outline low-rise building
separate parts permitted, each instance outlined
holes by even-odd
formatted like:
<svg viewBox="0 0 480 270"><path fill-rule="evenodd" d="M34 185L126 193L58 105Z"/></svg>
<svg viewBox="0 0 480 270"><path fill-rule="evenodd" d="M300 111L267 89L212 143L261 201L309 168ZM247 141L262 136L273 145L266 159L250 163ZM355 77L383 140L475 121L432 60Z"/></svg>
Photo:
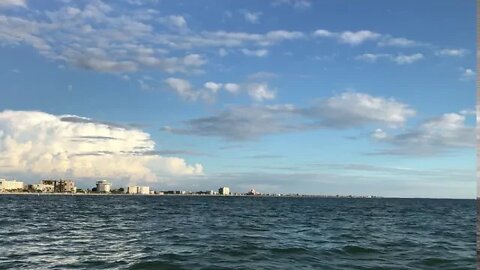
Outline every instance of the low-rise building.
<svg viewBox="0 0 480 270"><path fill-rule="evenodd" d="M138 186L128 186L127 191L128 194L138 194Z"/></svg>
<svg viewBox="0 0 480 270"><path fill-rule="evenodd" d="M150 190L149 186L129 186L127 192L129 194L137 194L148 195L150 194Z"/></svg>
<svg viewBox="0 0 480 270"><path fill-rule="evenodd" d="M41 184L46 185L53 185L54 187L54 192L59 193L75 193L76 191L76 189L74 181L70 180L43 180L42 179Z"/></svg>
<svg viewBox="0 0 480 270"><path fill-rule="evenodd" d="M138 191L137 193L139 194L146 195L150 194L150 188L147 186L140 186L142 187L138 187Z"/></svg>
<svg viewBox="0 0 480 270"><path fill-rule="evenodd" d="M54 191L54 187L53 185L39 184L31 184L33 185L29 185L29 191L37 192L48 193L53 193Z"/></svg>
<svg viewBox="0 0 480 270"><path fill-rule="evenodd" d="M24 183L20 181L14 180L12 180L0 179L0 191L23 191L24 187Z"/></svg>
<svg viewBox="0 0 480 270"><path fill-rule="evenodd" d="M111 189L111 183L110 183L106 180L99 180L101 181L97 181L96 185L97 189L97 192L102 193L110 193Z"/></svg>
<svg viewBox="0 0 480 270"><path fill-rule="evenodd" d="M230 191L229 187L221 187L218 192L220 195L230 195Z"/></svg>

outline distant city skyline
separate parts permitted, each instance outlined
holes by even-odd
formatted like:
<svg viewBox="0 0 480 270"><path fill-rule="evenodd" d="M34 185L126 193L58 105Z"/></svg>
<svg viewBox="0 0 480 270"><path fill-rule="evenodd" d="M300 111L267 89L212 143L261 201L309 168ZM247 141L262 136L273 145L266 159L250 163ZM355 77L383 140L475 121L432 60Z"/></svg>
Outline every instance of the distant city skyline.
<svg viewBox="0 0 480 270"><path fill-rule="evenodd" d="M474 198L476 194L475 115L475 1L389 1L371 0L366 2L289 0L257 1L140 1L60 0L54 1L0 0L0 177L30 182L52 178L74 179L78 187L92 187L98 180L107 179L113 186L144 185L159 190L216 190L224 185L242 193L252 189L269 193L333 194L414 197Z"/></svg>

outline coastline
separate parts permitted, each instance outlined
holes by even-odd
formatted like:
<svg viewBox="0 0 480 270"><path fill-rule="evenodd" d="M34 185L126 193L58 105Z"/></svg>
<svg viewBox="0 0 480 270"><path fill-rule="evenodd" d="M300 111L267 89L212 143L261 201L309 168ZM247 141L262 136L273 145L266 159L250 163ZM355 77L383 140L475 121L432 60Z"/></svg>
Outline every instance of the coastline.
<svg viewBox="0 0 480 270"><path fill-rule="evenodd" d="M439 198L417 197L393 197L371 196L346 196L338 195L340 196L332 195L304 195L300 194L298 195L294 194L288 195L287 194L277 195L261 194L263 195L248 195L244 194L230 195L221 195L199 194L139 194L117 193L40 193L18 192L0 192L0 196L5 195L35 196L121 196L144 197L215 197L219 198L236 197L261 198L312 198L335 199L417 199L440 200L479 200L479 198Z"/></svg>
<svg viewBox="0 0 480 270"><path fill-rule="evenodd" d="M262 197L291 198L322 198L355 199L366 199L385 198L374 196L375 197L365 196L340 196L318 195L298 195L294 194L290 195L285 194L281 195L268 195L270 194L252 195L241 194L233 195L221 195L199 194L139 194L117 193L42 193L20 192L0 192L0 196L3 195L15 195L48 196L146 196L159 197L163 196L178 197L248 197L257 198Z"/></svg>

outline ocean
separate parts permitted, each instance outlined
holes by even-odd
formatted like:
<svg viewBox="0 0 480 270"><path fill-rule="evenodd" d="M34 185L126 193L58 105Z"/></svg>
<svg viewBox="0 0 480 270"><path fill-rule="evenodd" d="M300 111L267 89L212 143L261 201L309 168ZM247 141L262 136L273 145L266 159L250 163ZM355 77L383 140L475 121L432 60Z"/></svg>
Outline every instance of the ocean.
<svg viewBox="0 0 480 270"><path fill-rule="evenodd" d="M242 269L442 269L476 269L476 200L412 199L356 199L183 196L70 196L0 195L0 269Z"/></svg>

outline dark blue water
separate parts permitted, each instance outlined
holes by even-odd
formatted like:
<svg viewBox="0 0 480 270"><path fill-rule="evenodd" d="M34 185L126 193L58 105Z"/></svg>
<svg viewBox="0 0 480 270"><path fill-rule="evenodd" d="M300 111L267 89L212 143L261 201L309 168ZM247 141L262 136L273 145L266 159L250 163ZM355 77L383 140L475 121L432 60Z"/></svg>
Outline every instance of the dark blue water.
<svg viewBox="0 0 480 270"><path fill-rule="evenodd" d="M476 200L377 199L266 198L219 197L116 196L58 196L0 195L0 269L292 269L476 269Z"/></svg>

